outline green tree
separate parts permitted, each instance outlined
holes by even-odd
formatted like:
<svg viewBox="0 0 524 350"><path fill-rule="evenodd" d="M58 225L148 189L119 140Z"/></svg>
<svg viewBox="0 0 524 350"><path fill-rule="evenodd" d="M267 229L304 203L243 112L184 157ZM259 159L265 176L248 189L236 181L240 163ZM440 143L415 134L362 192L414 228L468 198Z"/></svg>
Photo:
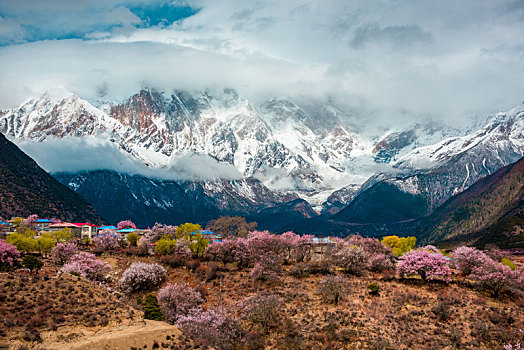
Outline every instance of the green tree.
<svg viewBox="0 0 524 350"><path fill-rule="evenodd" d="M39 259L31 255L26 255L22 260L22 265L27 268L32 272L34 271L37 273L43 265L43 262Z"/></svg>
<svg viewBox="0 0 524 350"><path fill-rule="evenodd" d="M252 222L248 223L245 218L238 216L231 217L229 216L222 216L217 219L210 221L205 228L224 237L228 237L232 236L245 238L251 232L255 230L257 226L257 222Z"/></svg>
<svg viewBox="0 0 524 350"><path fill-rule="evenodd" d="M400 256L414 248L416 243L416 238L411 236L412 237L399 237L395 235L393 236L384 236L381 242L386 246L390 246L395 256L399 257Z"/></svg>
<svg viewBox="0 0 524 350"><path fill-rule="evenodd" d="M55 231L50 233L49 235L54 239L56 243L61 242L69 242L74 236L71 229L69 228L64 228L61 230Z"/></svg>
<svg viewBox="0 0 524 350"><path fill-rule="evenodd" d="M137 243L139 239L139 235L136 233L129 233L127 236L127 240L130 245L133 246L137 246Z"/></svg>
<svg viewBox="0 0 524 350"><path fill-rule="evenodd" d="M20 252L29 253L39 249L38 248L36 242L36 240L23 234L15 232L8 235L6 239L7 242L14 245Z"/></svg>
<svg viewBox="0 0 524 350"><path fill-rule="evenodd" d="M42 254L43 256L47 256L55 245L56 245L56 241L51 237L48 235L44 234L36 240L36 244L37 248Z"/></svg>
<svg viewBox="0 0 524 350"><path fill-rule="evenodd" d="M206 249L209 244L209 239L204 238L202 234L200 233L196 233L198 234L193 235L189 238L189 242L190 242L188 247L191 251L193 254L193 256L203 256L204 253Z"/></svg>
<svg viewBox="0 0 524 350"><path fill-rule="evenodd" d="M152 294L148 294L143 297L142 303L142 309L144 312L144 318L151 320L164 321L165 317L163 313L159 304L156 296Z"/></svg>
<svg viewBox="0 0 524 350"><path fill-rule="evenodd" d="M176 247L177 245L177 241L173 239L166 235L159 240L155 243L155 252L158 254L163 255L167 255L171 253Z"/></svg>
<svg viewBox="0 0 524 350"><path fill-rule="evenodd" d="M182 238L186 238L188 237L190 233L197 231L202 230L202 227L198 224L189 223L185 223L177 227L175 234L177 239Z"/></svg>

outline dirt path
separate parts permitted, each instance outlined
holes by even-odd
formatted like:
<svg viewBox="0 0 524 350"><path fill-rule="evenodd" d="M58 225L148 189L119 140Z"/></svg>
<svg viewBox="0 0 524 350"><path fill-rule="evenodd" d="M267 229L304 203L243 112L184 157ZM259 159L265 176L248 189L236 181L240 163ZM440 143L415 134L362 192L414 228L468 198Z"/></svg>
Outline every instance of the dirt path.
<svg viewBox="0 0 524 350"><path fill-rule="evenodd" d="M147 320L129 325L123 325L102 328L97 331L93 331L88 328L78 327L65 330L59 338L55 337L44 340L42 346L47 349L60 350L99 350L120 349L143 348L145 344L151 350L156 341L161 349L164 342L165 345L187 343L187 340L181 340L182 334L176 327L163 322Z"/></svg>

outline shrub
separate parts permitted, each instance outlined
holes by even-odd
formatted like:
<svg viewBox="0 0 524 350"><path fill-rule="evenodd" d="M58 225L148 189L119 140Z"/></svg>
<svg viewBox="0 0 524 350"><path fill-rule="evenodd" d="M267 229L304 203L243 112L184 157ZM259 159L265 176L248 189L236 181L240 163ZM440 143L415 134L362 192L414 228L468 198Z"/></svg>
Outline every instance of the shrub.
<svg viewBox="0 0 524 350"><path fill-rule="evenodd" d="M461 246L452 251L450 255L452 259L454 267L466 275L469 275L474 269L483 265L490 259L485 253L475 248L471 247Z"/></svg>
<svg viewBox="0 0 524 350"><path fill-rule="evenodd" d="M59 273L75 273L88 279L93 281L98 280L103 280L104 276L110 271L110 266L106 263L102 262L96 258L94 254L89 253L85 252L78 252L70 258L68 262L59 270Z"/></svg>
<svg viewBox="0 0 524 350"><path fill-rule="evenodd" d="M451 313L450 312L450 306L448 303L444 302L440 302L431 309L431 310L437 318L441 321L445 321L449 319Z"/></svg>
<svg viewBox="0 0 524 350"><path fill-rule="evenodd" d="M120 287L127 292L134 292L148 290L161 284L166 279L166 270L160 265L155 263L151 264L135 262L129 268L125 270L119 282Z"/></svg>
<svg viewBox="0 0 524 350"><path fill-rule="evenodd" d="M66 242L62 243L58 243L51 251L51 257L57 264L62 265L67 262L70 258L78 252L78 248L76 243L69 243Z"/></svg>
<svg viewBox="0 0 524 350"><path fill-rule="evenodd" d="M214 262L210 262L212 263L209 263L205 271L205 278L206 282L209 282L219 277L219 265L216 263Z"/></svg>
<svg viewBox="0 0 524 350"><path fill-rule="evenodd" d="M169 266L173 268L176 268L184 266L186 261L186 258L181 256L177 254L174 254L170 255L162 256L160 259L162 263Z"/></svg>
<svg viewBox="0 0 524 350"><path fill-rule="evenodd" d="M125 229L137 229L136 225L130 220L122 220L124 221L120 221L117 225L118 230Z"/></svg>
<svg viewBox="0 0 524 350"><path fill-rule="evenodd" d="M440 280L448 283L451 282L451 270L447 259L442 254L434 254L424 250L417 250L404 254L400 259L400 261L397 266L397 270L399 274L404 276L413 275L420 275L423 280Z"/></svg>
<svg viewBox="0 0 524 350"><path fill-rule="evenodd" d="M511 285L513 281L514 275L509 267L490 259L484 264L476 268L472 272L471 277L481 282L487 289L491 290L494 297L498 297L499 294L502 289Z"/></svg>
<svg viewBox="0 0 524 350"><path fill-rule="evenodd" d="M416 237L408 237L388 236L384 236L381 242L386 246L389 246L392 250L393 254L398 257L408 252L414 248L416 243Z"/></svg>
<svg viewBox="0 0 524 350"><path fill-rule="evenodd" d="M346 273L356 275L358 276L363 275L368 264L368 257L365 252L363 248L356 246L348 246L344 245L333 254L333 258L336 265L345 269Z"/></svg>
<svg viewBox="0 0 524 350"><path fill-rule="evenodd" d="M0 240L0 267L8 267L6 266L12 267L20 257L20 253L14 245L10 244L3 240Z"/></svg>
<svg viewBox="0 0 524 350"><path fill-rule="evenodd" d="M375 282L373 282L367 285L368 289L370 289L370 294L374 295L378 295L380 290L379 285Z"/></svg>
<svg viewBox="0 0 524 350"><path fill-rule="evenodd" d="M96 236L92 240L93 243L104 251L109 251L114 250L120 247L122 243L123 239L121 234L114 231L108 229L104 229Z"/></svg>
<svg viewBox="0 0 524 350"><path fill-rule="evenodd" d="M281 299L272 294L257 294L243 299L240 305L241 314L243 319L248 321L260 327L263 331L267 333L273 328L278 327L282 321L281 310L283 303Z"/></svg>
<svg viewBox="0 0 524 350"><path fill-rule="evenodd" d="M506 258L502 258L501 261L502 264L509 267L513 272L517 268L514 262Z"/></svg>
<svg viewBox="0 0 524 350"><path fill-rule="evenodd" d="M137 246L138 241L139 239L139 235L136 233L129 233L126 238L130 246Z"/></svg>
<svg viewBox="0 0 524 350"><path fill-rule="evenodd" d="M22 265L27 268L32 272L34 271L38 272L41 268L43 266L43 262L39 259L31 255L26 255L22 260Z"/></svg>
<svg viewBox="0 0 524 350"><path fill-rule="evenodd" d="M523 350L524 348L522 348L520 342L518 342L514 344L516 345L508 344L504 346L504 350Z"/></svg>
<svg viewBox="0 0 524 350"><path fill-rule="evenodd" d="M290 271L290 275L297 278L304 278L309 276L310 272L308 267L306 263L298 263L291 268Z"/></svg>
<svg viewBox="0 0 524 350"><path fill-rule="evenodd" d="M329 276L320 281L317 287L317 293L325 302L337 305L339 301L341 301L348 290L347 281L343 278L339 276Z"/></svg>
<svg viewBox="0 0 524 350"><path fill-rule="evenodd" d="M142 309L144 312L144 318L151 320L164 321L165 317L161 309L160 305L156 296L152 294L148 294L144 296L141 302Z"/></svg>
<svg viewBox="0 0 524 350"><path fill-rule="evenodd" d="M242 341L244 333L239 320L234 317L219 310L209 310L205 311L195 310L191 310L187 316L180 316L175 325L192 337L196 341L200 341L204 340L209 345L217 349L221 349L225 350L237 348L239 343Z"/></svg>
<svg viewBox="0 0 524 350"><path fill-rule="evenodd" d="M281 266L279 262L275 262L271 260L271 256L266 258L260 261L256 262L250 274L251 278L255 281L273 281L278 280L280 276L279 274Z"/></svg>
<svg viewBox="0 0 524 350"><path fill-rule="evenodd" d="M199 293L197 292L187 284L169 284L160 290L157 297L163 312L168 323L176 323L180 316L187 316L192 309L197 309L204 301Z"/></svg>

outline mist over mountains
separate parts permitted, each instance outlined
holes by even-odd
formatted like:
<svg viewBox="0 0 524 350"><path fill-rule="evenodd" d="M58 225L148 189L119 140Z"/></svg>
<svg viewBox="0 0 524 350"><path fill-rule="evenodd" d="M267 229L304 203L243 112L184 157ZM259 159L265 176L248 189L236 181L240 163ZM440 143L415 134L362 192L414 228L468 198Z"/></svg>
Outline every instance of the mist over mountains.
<svg viewBox="0 0 524 350"><path fill-rule="evenodd" d="M122 203L114 208L135 208L137 213L146 208L154 215L140 215L139 223L150 226L156 221L175 223L185 215L203 222L225 213L251 216L255 219L270 208L281 220L266 220L272 229L277 230L288 224L320 215L354 223L390 223L429 215L449 198L465 190L477 180L521 158L524 153L524 113L520 107L490 116L473 128L463 129L435 121L417 122L408 127L392 126L378 134L356 127L350 113L330 104L298 104L283 98L272 98L260 104L254 104L230 88L213 95L210 91L194 92L175 90L170 93L154 89L145 89L119 103L101 102L96 106L72 94L57 98L46 94L25 103L18 108L0 111L0 130L65 184L82 194L110 221L124 217L124 209L108 209L108 203ZM116 186L115 177L123 180ZM94 191L95 186L106 190Z"/></svg>

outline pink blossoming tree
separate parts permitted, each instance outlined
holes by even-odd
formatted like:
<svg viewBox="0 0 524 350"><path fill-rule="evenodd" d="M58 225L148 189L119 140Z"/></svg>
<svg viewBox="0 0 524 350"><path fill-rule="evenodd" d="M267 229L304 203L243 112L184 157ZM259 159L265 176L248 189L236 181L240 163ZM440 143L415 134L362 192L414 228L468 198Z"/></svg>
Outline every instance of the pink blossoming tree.
<svg viewBox="0 0 524 350"><path fill-rule="evenodd" d="M130 293L140 291L146 291L158 286L165 280L167 272L161 265L154 263L150 264L139 262L134 262L129 268L125 270L120 279L119 282L120 287L125 291Z"/></svg>
<svg viewBox="0 0 524 350"><path fill-rule="evenodd" d="M397 271L401 276L420 275L423 280L438 280L450 283L451 281L451 271L448 260L441 254L437 254L431 253L425 250L415 250L407 253L402 256L397 266Z"/></svg>
<svg viewBox="0 0 524 350"><path fill-rule="evenodd" d="M70 242L72 243L66 242L59 242L51 251L51 257L53 261L60 265L62 265L67 262L70 258L78 252L78 248L76 243Z"/></svg>
<svg viewBox="0 0 524 350"><path fill-rule="evenodd" d="M3 268L12 267L20 257L20 253L14 245L10 244L3 240L0 240L0 268Z"/></svg>
<svg viewBox="0 0 524 350"><path fill-rule="evenodd" d="M135 224L130 220L122 220L124 221L120 221L117 225L117 227L119 230L124 229L135 229L137 228Z"/></svg>
<svg viewBox="0 0 524 350"><path fill-rule="evenodd" d="M242 341L244 334L241 324L237 318L220 310L209 310L205 311L199 310L191 310L187 316L181 315L175 325L192 337L196 341L200 341L204 340L208 345L218 349L228 350L237 348L238 344Z"/></svg>
<svg viewBox="0 0 524 350"><path fill-rule="evenodd" d="M90 280L97 281L104 280L105 275L110 272L110 265L101 261L97 259L95 255L90 253L84 252L78 252L77 254L73 255L65 265L59 270L59 274L64 273L74 273L84 277Z"/></svg>
<svg viewBox="0 0 524 350"><path fill-rule="evenodd" d="M169 284L161 289L158 294L157 298L163 312L166 317L166 321L170 323L175 324L181 316L186 316L194 309L199 309L201 305L204 301L199 293L192 288L187 284L182 284L172 283L174 284Z"/></svg>

